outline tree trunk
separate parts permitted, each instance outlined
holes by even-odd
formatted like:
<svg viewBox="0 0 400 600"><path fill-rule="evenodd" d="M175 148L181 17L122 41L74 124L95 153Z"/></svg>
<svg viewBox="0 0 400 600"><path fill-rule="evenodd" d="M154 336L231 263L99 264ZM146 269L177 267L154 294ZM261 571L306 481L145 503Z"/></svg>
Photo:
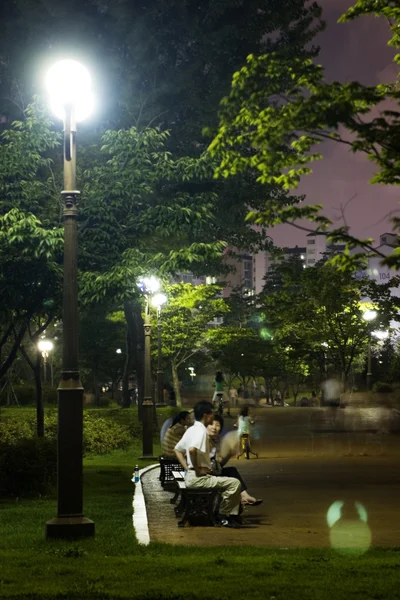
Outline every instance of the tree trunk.
<svg viewBox="0 0 400 600"><path fill-rule="evenodd" d="M129 378L133 369L134 355L133 343L134 337L134 326L132 312L133 310L131 302L124 302L124 312L127 325L126 334L126 355L122 378L122 407L127 408L131 405L131 400L129 386Z"/></svg>
<svg viewBox="0 0 400 600"><path fill-rule="evenodd" d="M129 376L133 368L136 372L136 377L138 396L138 416L140 421L142 421L142 415L143 411L142 406L144 395L144 324L142 316L142 306L138 299L124 303L124 311L127 324L127 360L124 371L123 382L123 389L128 387ZM153 416L154 423L156 421L156 408L154 401ZM126 369L128 361L129 356L129 368L126 373Z"/></svg>
<svg viewBox="0 0 400 600"><path fill-rule="evenodd" d="M44 437L44 416L43 393L41 377L41 354L38 350L36 358L36 362L33 369L36 393L36 429L37 437L42 438Z"/></svg>
<svg viewBox="0 0 400 600"><path fill-rule="evenodd" d="M175 363L172 360L171 364L173 383L176 399L176 406L180 407L181 409L182 405L182 401L180 393L180 387L179 383L178 369Z"/></svg>

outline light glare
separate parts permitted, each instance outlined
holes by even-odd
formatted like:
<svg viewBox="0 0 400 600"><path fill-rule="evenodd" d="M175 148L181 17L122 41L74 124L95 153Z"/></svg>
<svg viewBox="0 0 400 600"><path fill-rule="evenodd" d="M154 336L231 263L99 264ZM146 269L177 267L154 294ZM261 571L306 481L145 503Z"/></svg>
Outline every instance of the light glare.
<svg viewBox="0 0 400 600"><path fill-rule="evenodd" d="M363 319L367 321L371 321L375 319L377 316L377 311L367 309L363 314Z"/></svg>
<svg viewBox="0 0 400 600"><path fill-rule="evenodd" d="M39 351L44 352L48 352L52 350L53 348L53 343L49 340L43 339L38 342L38 347Z"/></svg>
<svg viewBox="0 0 400 600"><path fill-rule="evenodd" d="M166 295L162 293L157 293L159 294L155 294L152 299L152 303L155 307L160 308L161 308L161 306L167 302L167 297Z"/></svg>
<svg viewBox="0 0 400 600"><path fill-rule="evenodd" d="M48 72L46 79L46 87L50 97L50 106L55 115L61 119L65 120L65 107L70 104L74 109L74 116L77 121L83 121L92 111L94 102L91 90L91 78L88 70L79 62L72 60L63 60L54 64Z"/></svg>

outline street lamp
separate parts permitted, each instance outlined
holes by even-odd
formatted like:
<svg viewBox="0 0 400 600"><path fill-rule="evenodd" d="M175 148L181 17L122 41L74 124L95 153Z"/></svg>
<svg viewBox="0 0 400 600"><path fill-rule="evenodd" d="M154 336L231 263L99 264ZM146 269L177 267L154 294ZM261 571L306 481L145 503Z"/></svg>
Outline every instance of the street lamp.
<svg viewBox="0 0 400 600"><path fill-rule="evenodd" d="M150 309L150 295L155 293L159 290L160 284L156 277L151 276L142 279L139 283L145 295L145 315L144 326L145 346L144 351L145 355L144 368L145 373L144 382L143 415L142 446L142 458L153 458L153 410L154 406L152 396L151 361L151 332Z"/></svg>
<svg viewBox="0 0 400 600"><path fill-rule="evenodd" d="M371 332L368 338L368 350L367 373L367 389L370 390L372 386L372 365L371 342ZM376 310L368 310L364 311L362 316L365 321L370 322L374 320L378 314Z"/></svg>
<svg viewBox="0 0 400 600"><path fill-rule="evenodd" d="M64 121L64 189L62 193L64 205L63 215L64 227L64 277L63 300L63 351L62 372L58 390L57 483L57 516L46 523L46 538L73 538L94 536L94 522L83 516L82 456L83 452L83 389L80 379L78 364L78 300L77 277L77 202L79 193L76 189L76 123L89 115L92 105L91 80L88 70L82 65L73 60L64 60L55 64L48 73L46 83L53 112Z"/></svg>
<svg viewBox="0 0 400 600"><path fill-rule="evenodd" d="M163 391L164 383L163 379L162 358L162 349L161 330L162 326L161 317L161 309L163 305L167 302L167 295L160 293L153 295L152 302L157 309L158 340L158 351L157 374L157 387L158 405L164 405L164 396Z"/></svg>
<svg viewBox="0 0 400 600"><path fill-rule="evenodd" d="M49 353L53 348L53 343L49 340L43 339L38 342L38 348L41 353L43 358L44 374L44 382L48 381L47 380L47 359L49 355ZM53 385L53 380L52 383Z"/></svg>

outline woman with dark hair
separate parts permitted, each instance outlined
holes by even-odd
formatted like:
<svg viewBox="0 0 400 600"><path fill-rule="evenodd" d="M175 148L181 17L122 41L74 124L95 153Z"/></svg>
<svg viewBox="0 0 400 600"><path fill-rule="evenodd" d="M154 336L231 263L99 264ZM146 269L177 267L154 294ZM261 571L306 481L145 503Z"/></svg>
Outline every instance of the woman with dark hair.
<svg viewBox="0 0 400 600"><path fill-rule="evenodd" d="M217 471L219 471L214 474L226 477L232 477L239 480L241 485L241 501L243 506L259 506L263 501L262 499L257 499L248 493L246 484L235 467L226 467L224 466L228 461L230 457L221 458L220 453L220 432L222 431L224 424L224 420L220 415L216 414L213 418L213 422L207 426L207 430L212 448L211 452L211 456L213 468Z"/></svg>
<svg viewBox="0 0 400 600"><path fill-rule="evenodd" d="M189 411L183 411L175 416L170 427L166 431L165 435L162 441L162 446L163 456L170 458L175 458L175 454L174 450L176 445L182 438L187 428L190 424L190 420L191 420Z"/></svg>

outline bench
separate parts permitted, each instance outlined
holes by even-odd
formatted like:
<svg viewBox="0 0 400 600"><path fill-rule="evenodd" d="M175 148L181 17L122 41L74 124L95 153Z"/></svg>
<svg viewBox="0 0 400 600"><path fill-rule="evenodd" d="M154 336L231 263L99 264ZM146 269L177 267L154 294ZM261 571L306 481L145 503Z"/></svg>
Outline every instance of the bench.
<svg viewBox="0 0 400 600"><path fill-rule="evenodd" d="M160 469L160 474L159 478L162 488L167 484L173 484L174 480L172 475L172 471L179 471L183 472L184 470L182 466L177 459L169 458L162 456L159 457Z"/></svg>
<svg viewBox="0 0 400 600"><path fill-rule="evenodd" d="M177 518L183 515L182 519L178 522L178 527L184 527L187 521L190 524L198 524L214 526L218 525L215 516L219 498L219 492L217 488L213 488L193 489L187 488L182 471L174 471L171 472L176 488L174 497L170 501L173 505L180 496L179 504L173 509Z"/></svg>

